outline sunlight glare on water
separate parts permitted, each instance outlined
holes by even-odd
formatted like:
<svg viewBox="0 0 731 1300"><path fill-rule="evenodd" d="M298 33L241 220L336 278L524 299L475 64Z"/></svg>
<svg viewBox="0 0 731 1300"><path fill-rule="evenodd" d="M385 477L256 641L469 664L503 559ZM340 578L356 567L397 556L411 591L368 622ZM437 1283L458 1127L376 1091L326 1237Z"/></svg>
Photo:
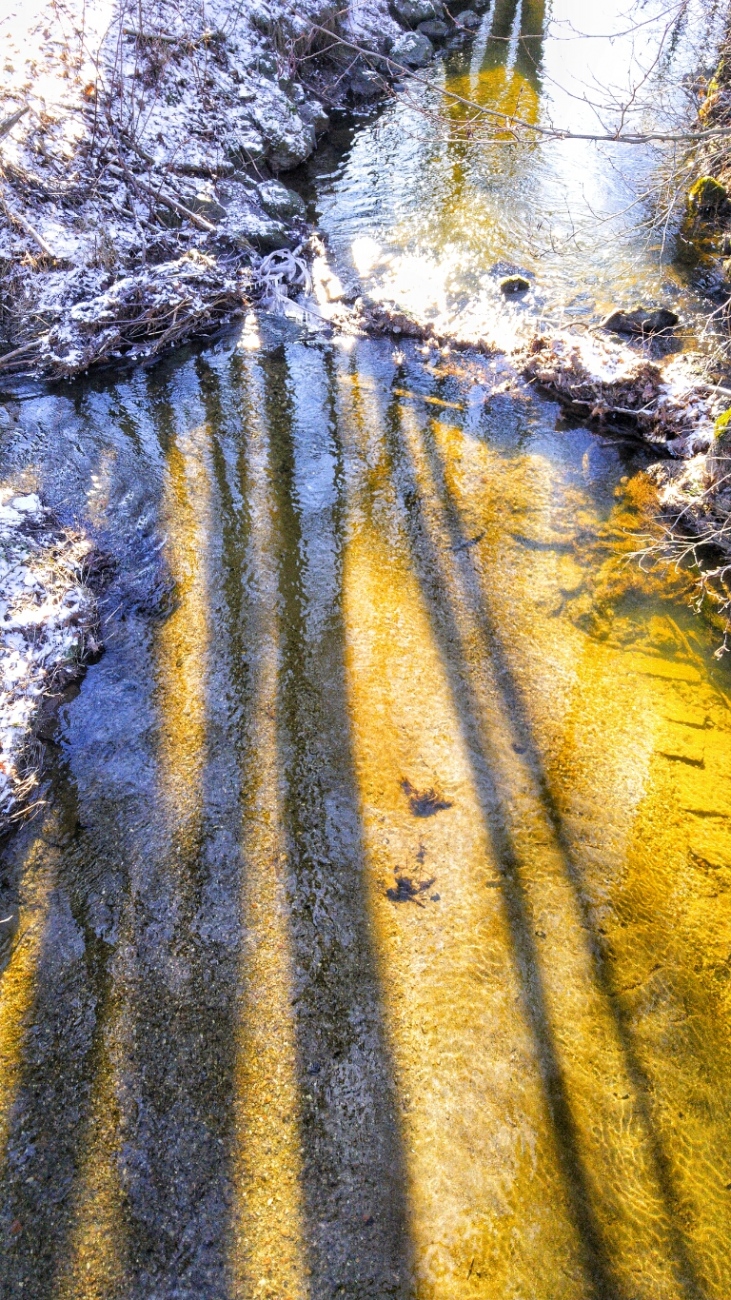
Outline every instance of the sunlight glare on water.
<svg viewBox="0 0 731 1300"><path fill-rule="evenodd" d="M693 324L704 303L672 263L672 238L666 238L664 170L670 147L548 140L513 144L505 127L459 134L474 111L457 100L441 99L436 87L530 124L592 134L683 130L693 112L692 76L713 70L712 56L720 19L711 6L692 0L676 25L677 8L658 0L639 7L619 0L600 6L557 0L548 9L542 0L496 0L485 15L471 52L454 54L359 131L344 159L315 161L320 224L330 240L338 265L357 269L368 292L447 329L482 335L506 347L540 319L551 324L594 323L614 307L642 300L669 303ZM529 276L532 288L523 299L506 303L499 291L500 277L517 269ZM682 201L669 221L670 236L682 213Z"/></svg>
<svg viewBox="0 0 731 1300"><path fill-rule="evenodd" d="M0 937L0 1160L3 1192L0 1294L91 1300L455 1300L727 1300L731 1290L731 673L714 655L716 633L691 611L689 576L637 564L638 536L652 537L651 450L582 428L513 377L504 360L389 339L321 338L252 310L235 336L122 376L99 375L63 390L26 396L3 454L2 476L24 475L63 516L83 519L111 559L103 609L106 652L62 708L43 808L6 848L0 915L14 919ZM506 340L540 317L589 319L620 295L657 292L695 311L693 293L631 212L610 226L598 222L653 176L656 154L576 142L524 145L459 137L397 102L353 130L347 151L314 164L316 194L339 274L357 269L371 290L454 324L487 323ZM555 1L542 39L543 5L495 0L471 51L430 75L528 121L595 124L595 111L576 102L599 74L622 89L656 46L660 4L641 5L647 28L609 42L627 13ZM650 78L656 121L675 121L678 75L707 36L690 19ZM515 264L535 277L524 305L503 303L498 276Z"/></svg>

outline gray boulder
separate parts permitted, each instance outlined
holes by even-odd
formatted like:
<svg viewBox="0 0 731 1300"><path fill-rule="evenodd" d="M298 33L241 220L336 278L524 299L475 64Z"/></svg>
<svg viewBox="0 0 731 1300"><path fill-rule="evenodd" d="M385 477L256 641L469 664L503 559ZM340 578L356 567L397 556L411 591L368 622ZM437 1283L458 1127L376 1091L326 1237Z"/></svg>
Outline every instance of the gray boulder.
<svg viewBox="0 0 731 1300"><path fill-rule="evenodd" d="M298 107L298 113L302 121L312 126L317 137L326 133L330 126L330 119L322 104L316 99L303 101Z"/></svg>
<svg viewBox="0 0 731 1300"><path fill-rule="evenodd" d="M304 219L306 212L306 206L299 194L275 180L271 180L260 183L257 188L262 206L269 217L279 221L286 221L296 218Z"/></svg>
<svg viewBox="0 0 731 1300"><path fill-rule="evenodd" d="M356 67L350 75L349 82L350 92L356 100L370 102L380 97L385 89L382 77L374 69Z"/></svg>
<svg viewBox="0 0 731 1300"><path fill-rule="evenodd" d="M432 59L434 55L434 48L430 40L422 32L408 32L396 39L391 47L390 56L397 62L411 68L418 68L426 66Z"/></svg>
<svg viewBox="0 0 731 1300"><path fill-rule="evenodd" d="M460 27L468 31L476 31L480 26L482 21L478 14L470 10L464 10L455 16L455 23Z"/></svg>
<svg viewBox="0 0 731 1300"><path fill-rule="evenodd" d="M442 17L443 11L441 3L437 0L391 0L390 10L395 20L405 27L416 28L419 23Z"/></svg>
<svg viewBox="0 0 731 1300"><path fill-rule="evenodd" d="M419 24L417 30L435 44L447 39L451 30L447 23L439 19L432 19Z"/></svg>
<svg viewBox="0 0 731 1300"><path fill-rule="evenodd" d="M316 146L315 129L311 123L303 121L294 105L278 87L267 84L261 87L262 92L251 110L252 119L263 139L266 158L274 171L289 170L301 164L312 154Z"/></svg>
<svg viewBox="0 0 731 1300"><path fill-rule="evenodd" d="M226 230L228 237L235 245L244 250L251 247L262 253L266 253L290 247L292 243L292 237L284 224L256 213L252 212L244 215L240 215L230 223Z"/></svg>

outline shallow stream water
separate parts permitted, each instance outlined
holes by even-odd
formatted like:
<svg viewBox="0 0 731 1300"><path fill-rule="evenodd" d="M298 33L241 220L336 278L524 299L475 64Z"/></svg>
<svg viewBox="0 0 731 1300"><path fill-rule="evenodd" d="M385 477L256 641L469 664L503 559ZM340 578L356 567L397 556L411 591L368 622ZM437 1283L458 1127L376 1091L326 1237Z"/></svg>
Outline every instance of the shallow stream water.
<svg viewBox="0 0 731 1300"><path fill-rule="evenodd" d="M505 381L503 362L375 340L323 340L282 321L251 317L237 336L120 378L97 377L61 392L25 395L18 433L2 448L3 477L39 488L62 515L90 527L117 564L104 600L105 653L61 710L43 811L5 848L0 911L6 936L0 990L0 1295L69 1300L330 1300L441 1300L726 1299L731 1288L731 1047L731 677L673 574L647 574L627 556L647 521L642 451L561 420L555 406ZM416 197L430 180L424 161L399 161L407 216L387 212L390 155L377 153L403 107L357 125L344 157L318 162L316 200L342 275L366 236L397 263L438 253L441 228L464 254L464 295L478 259L527 260L519 225L471 224L445 201L425 249ZM630 230L618 245L614 292L630 245L636 282L674 281L689 313L695 300L680 273ZM507 209L505 175L463 160L465 185L491 184ZM565 304L564 282L558 257L544 272Z"/></svg>

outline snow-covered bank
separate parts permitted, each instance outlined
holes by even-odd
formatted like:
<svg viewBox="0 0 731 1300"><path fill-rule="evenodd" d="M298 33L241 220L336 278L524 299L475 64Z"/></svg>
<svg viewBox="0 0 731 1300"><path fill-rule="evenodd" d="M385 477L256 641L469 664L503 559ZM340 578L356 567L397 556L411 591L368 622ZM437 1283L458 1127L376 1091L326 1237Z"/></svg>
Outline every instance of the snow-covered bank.
<svg viewBox="0 0 731 1300"><path fill-rule="evenodd" d="M430 17L443 45L470 39L470 25L456 21L442 0L408 0L359 0L341 7L332 0L207 0L62 0L15 1L0 19L0 48L6 76L0 94L0 351L0 373L34 370L55 375L55 342L72 335L82 363L114 359L115 348L77 347L81 311L87 343L98 311L107 329L120 284L134 278L152 302L170 292L171 265L188 272L192 258L207 258L210 292L199 282L196 302L171 305L174 342L211 329L202 301L215 300L214 319L246 308L251 274L272 250L296 248L309 233L303 199L279 178L306 162L329 127L330 110L371 101L387 90L389 70L381 56L390 49L406 62L433 56L436 48L421 32L409 32L419 49L409 53L402 30ZM154 354L171 341L155 328L148 353ZM371 52L378 70L353 48ZM220 292L223 281L229 285L224 312Z"/></svg>
<svg viewBox="0 0 731 1300"><path fill-rule="evenodd" d="M100 651L96 600L85 579L93 562L93 544L82 534L62 529L35 493L17 496L11 489L0 490L0 835L31 805L39 780L43 751L34 729L41 711L83 672L84 663Z"/></svg>
<svg viewBox="0 0 731 1300"><path fill-rule="evenodd" d="M686 459L712 450L715 422L729 401L706 381L699 367L702 359L692 354L673 354L663 359L651 359L629 347L620 345L595 334L577 336L565 333L551 338L537 337L517 359L524 375L578 414L593 421L619 421L633 428L642 439L675 458Z"/></svg>

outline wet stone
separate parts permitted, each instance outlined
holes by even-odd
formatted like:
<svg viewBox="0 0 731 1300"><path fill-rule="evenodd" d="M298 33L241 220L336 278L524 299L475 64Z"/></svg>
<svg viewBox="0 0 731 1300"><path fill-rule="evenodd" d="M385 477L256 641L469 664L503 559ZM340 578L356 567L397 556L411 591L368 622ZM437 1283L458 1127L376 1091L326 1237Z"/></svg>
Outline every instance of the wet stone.
<svg viewBox="0 0 731 1300"><path fill-rule="evenodd" d="M419 24L417 31L425 36L434 43L438 43L447 39L451 30L447 23L438 19L433 19Z"/></svg>
<svg viewBox="0 0 731 1300"><path fill-rule="evenodd" d="M502 279L499 286L500 290L504 295L509 296L517 295L527 292L530 288L530 283L525 277L516 274L507 276Z"/></svg>
<svg viewBox="0 0 731 1300"><path fill-rule="evenodd" d="M628 311L616 310L608 315L602 322L602 328L620 334L638 335L664 333L674 328L680 322L677 314L666 308L648 309L641 306Z"/></svg>
<svg viewBox="0 0 731 1300"><path fill-rule="evenodd" d="M312 126L317 137L326 133L330 126L330 119L323 105L316 98L303 101L298 107L298 112L302 121Z"/></svg>
<svg viewBox="0 0 731 1300"><path fill-rule="evenodd" d="M382 77L373 69L355 68L350 76L349 89L354 99L368 102L379 98L383 91L385 84Z"/></svg>

